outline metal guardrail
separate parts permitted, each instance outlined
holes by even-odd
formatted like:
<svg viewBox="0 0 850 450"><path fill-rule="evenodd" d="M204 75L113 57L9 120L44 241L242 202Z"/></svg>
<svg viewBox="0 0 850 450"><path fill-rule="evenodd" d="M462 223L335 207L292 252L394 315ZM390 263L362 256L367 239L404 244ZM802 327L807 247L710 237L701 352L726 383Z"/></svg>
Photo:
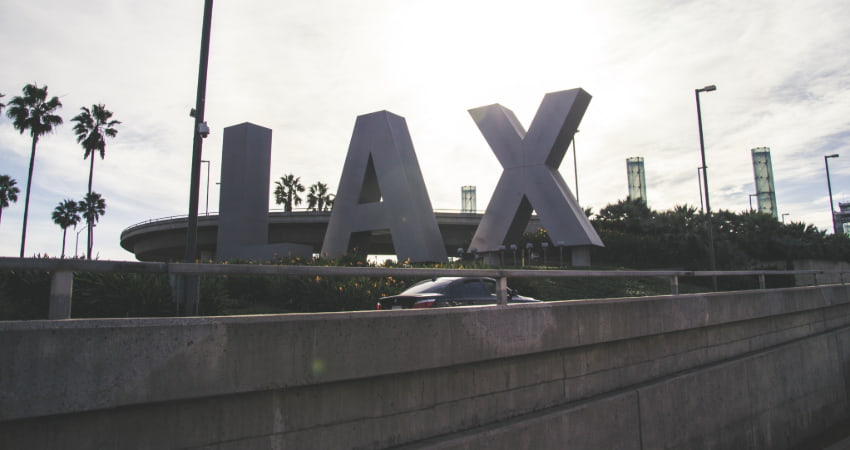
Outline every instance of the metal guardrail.
<svg viewBox="0 0 850 450"><path fill-rule="evenodd" d="M671 295L679 295L679 278L684 277L706 277L753 276L758 278L760 289L766 289L766 275L812 275L814 284L819 285L818 277L825 275L838 275L840 283L844 285L844 276L850 272L846 270L777 270L701 271L673 270L666 271L610 270L518 269L476 269L348 267L327 266L236 264L165 263L66 259L40 259L0 257L0 270L29 270L51 272L51 289L48 319L70 319L70 314L74 272L156 273L177 276L214 276L237 275L292 276L304 275L315 276L355 276L378 277L397 276L414 277L473 276L490 277L498 280L498 305L507 305L507 278L661 278L670 280Z"/></svg>

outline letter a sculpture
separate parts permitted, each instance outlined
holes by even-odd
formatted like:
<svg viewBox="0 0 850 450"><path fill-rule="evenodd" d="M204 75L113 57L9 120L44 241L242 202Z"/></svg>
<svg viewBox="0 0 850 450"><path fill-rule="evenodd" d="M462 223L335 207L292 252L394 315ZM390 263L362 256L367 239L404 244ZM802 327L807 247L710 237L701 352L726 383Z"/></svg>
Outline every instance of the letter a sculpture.
<svg viewBox="0 0 850 450"><path fill-rule="evenodd" d="M498 250L500 246L519 242L533 211L537 213L551 240L558 245L574 247L573 265L589 265L589 246L604 246L602 242L560 174L558 169L591 99L590 95L581 88L546 94L527 133L512 111L498 104L471 109L470 114L503 167L503 172L470 245L470 252L490 252Z"/></svg>
<svg viewBox="0 0 850 450"><path fill-rule="evenodd" d="M332 257L338 257L355 247L368 252L368 241L372 231L389 230L398 261L438 262L447 261L447 255L404 118L386 111L380 111L357 118L322 249L322 254Z"/></svg>

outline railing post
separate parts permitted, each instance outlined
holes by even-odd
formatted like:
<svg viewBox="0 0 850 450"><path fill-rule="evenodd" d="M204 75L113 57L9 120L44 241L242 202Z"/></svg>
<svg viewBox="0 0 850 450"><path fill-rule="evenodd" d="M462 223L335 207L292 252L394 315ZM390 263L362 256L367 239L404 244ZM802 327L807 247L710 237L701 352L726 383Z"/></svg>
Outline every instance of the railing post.
<svg viewBox="0 0 850 450"><path fill-rule="evenodd" d="M72 295L74 272L67 270L59 270L53 272L51 278L51 286L49 303L48 320L70 319Z"/></svg>
<svg viewBox="0 0 850 450"><path fill-rule="evenodd" d="M671 289L672 295L679 295L679 282L678 275L673 275L671 278Z"/></svg>
<svg viewBox="0 0 850 450"><path fill-rule="evenodd" d="M507 305L508 300L507 283L507 277L501 275L497 280L496 295L497 293L497 304L502 306Z"/></svg>
<svg viewBox="0 0 850 450"><path fill-rule="evenodd" d="M175 274L169 272L169 277L172 290L172 298L176 306L177 314L181 316L197 316L199 313L200 291L200 276L196 275L189 275L181 273Z"/></svg>
<svg viewBox="0 0 850 450"><path fill-rule="evenodd" d="M766 281L765 274L759 274L758 276L759 284L759 288L762 290L766 289Z"/></svg>

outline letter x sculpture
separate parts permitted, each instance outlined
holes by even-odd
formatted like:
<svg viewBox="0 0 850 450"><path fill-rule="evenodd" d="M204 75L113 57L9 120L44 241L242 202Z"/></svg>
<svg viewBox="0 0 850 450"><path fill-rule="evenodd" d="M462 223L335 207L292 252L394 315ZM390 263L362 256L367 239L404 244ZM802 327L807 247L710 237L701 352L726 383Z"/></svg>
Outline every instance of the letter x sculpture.
<svg viewBox="0 0 850 450"><path fill-rule="evenodd" d="M602 242L560 174L558 169L591 99L590 95L580 88L546 94L527 133L512 111L498 104L471 109L469 112L503 167L503 172L468 251L487 252L497 250L499 246L519 243L533 211L537 213L551 240L557 244L571 247L604 246Z"/></svg>

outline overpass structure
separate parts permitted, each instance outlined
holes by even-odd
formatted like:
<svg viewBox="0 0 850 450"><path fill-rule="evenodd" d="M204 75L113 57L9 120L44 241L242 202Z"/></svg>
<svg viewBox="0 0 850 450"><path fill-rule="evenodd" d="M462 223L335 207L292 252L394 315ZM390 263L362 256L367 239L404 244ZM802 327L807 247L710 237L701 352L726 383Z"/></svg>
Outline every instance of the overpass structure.
<svg viewBox="0 0 850 450"><path fill-rule="evenodd" d="M205 448L228 449L263 448L623 448L788 448L850 417L850 285L833 285L720 293L421 310L227 317L0 322L0 442L7 448Z"/></svg>
<svg viewBox="0 0 850 450"><path fill-rule="evenodd" d="M129 227L122 232L120 239L121 247L134 254L139 261L177 261L181 259L185 250L187 220L185 216L157 219L140 223ZM314 253L320 253L330 217L331 212L301 211L288 212L272 211L269 215L269 244L283 243L302 244L312 247ZM467 249L484 214L435 211L438 227L448 255L456 255L458 248ZM199 215L198 228L198 248L203 260L215 259L219 218L218 214ZM370 247L370 254L395 254L390 234L386 233L373 233L369 243ZM539 218L533 215L525 231L534 232L541 226Z"/></svg>

